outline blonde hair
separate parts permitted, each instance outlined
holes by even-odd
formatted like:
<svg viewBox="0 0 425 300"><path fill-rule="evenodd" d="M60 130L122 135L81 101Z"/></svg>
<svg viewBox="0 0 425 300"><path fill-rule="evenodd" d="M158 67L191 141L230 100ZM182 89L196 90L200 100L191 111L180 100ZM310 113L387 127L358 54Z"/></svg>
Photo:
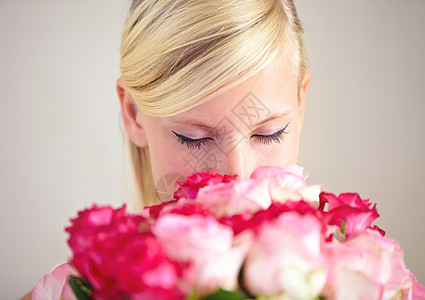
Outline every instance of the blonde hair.
<svg viewBox="0 0 425 300"><path fill-rule="evenodd" d="M307 57L303 39L303 29L292 0L133 0L122 36L120 68L122 84L132 97L137 108L142 110L146 115L161 117L172 116L188 110L240 83L258 72L270 63L281 62L286 57L301 84L302 76L307 67ZM159 201L152 175L148 147L140 148L132 143L122 130L131 160L134 182L137 192L136 201L138 205L135 210L140 210L143 206L155 204Z"/></svg>

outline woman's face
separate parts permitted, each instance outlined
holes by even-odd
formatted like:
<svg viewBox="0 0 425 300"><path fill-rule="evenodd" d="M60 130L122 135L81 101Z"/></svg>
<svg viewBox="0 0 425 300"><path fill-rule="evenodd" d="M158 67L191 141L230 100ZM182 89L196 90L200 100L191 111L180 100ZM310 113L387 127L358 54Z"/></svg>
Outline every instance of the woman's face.
<svg viewBox="0 0 425 300"><path fill-rule="evenodd" d="M134 110L131 97L122 87L120 80L117 81L117 87L120 98L124 126L131 141L140 147L149 147L153 177L162 201L170 200L174 189L175 180L182 180L192 172L217 170L222 174L237 174L239 178L246 178L258 167L264 165L274 165L284 167L297 163L299 140L303 121L306 89L310 78L309 71L304 74L302 86L298 89L297 77L290 69L288 63L277 65L270 65L238 85L186 112L170 117L153 117L145 115L139 110Z"/></svg>

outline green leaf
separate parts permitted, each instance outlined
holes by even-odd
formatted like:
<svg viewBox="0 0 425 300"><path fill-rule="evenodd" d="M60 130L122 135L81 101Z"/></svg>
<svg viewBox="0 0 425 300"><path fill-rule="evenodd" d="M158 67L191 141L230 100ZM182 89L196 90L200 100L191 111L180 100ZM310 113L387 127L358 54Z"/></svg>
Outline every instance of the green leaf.
<svg viewBox="0 0 425 300"><path fill-rule="evenodd" d="M342 226L340 230L341 232L341 233L345 235L346 231L346 221L345 218L342 222Z"/></svg>
<svg viewBox="0 0 425 300"><path fill-rule="evenodd" d="M81 279L81 278L71 275L69 279L69 283L75 295L78 300L93 300L90 296L90 291L92 287L86 282Z"/></svg>
<svg viewBox="0 0 425 300"><path fill-rule="evenodd" d="M194 293L190 295L186 298L184 299L187 300L198 300L198 297L196 293Z"/></svg>
<svg viewBox="0 0 425 300"><path fill-rule="evenodd" d="M242 300L246 299L246 295L239 291L227 291L222 289L218 290L218 291L203 298L203 300Z"/></svg>

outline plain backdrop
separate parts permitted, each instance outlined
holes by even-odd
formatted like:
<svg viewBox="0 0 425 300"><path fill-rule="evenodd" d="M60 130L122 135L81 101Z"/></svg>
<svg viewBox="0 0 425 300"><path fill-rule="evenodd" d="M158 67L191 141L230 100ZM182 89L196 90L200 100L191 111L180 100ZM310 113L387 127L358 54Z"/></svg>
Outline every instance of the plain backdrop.
<svg viewBox="0 0 425 300"><path fill-rule="evenodd" d="M92 203L118 205L126 201L126 164L123 157L119 123L120 108L114 84L119 75L119 51L120 37L129 4L123 0L31 0L11 1L0 0L0 75L1 95L0 114L2 146L0 150L1 208L0 213L1 253L0 299L16 299L31 289L38 279L69 258L64 229L76 212ZM312 63L312 79L308 94L306 115L299 162L310 174L309 183L323 183L329 193L359 192L362 197L377 202L381 217L377 224L387 231L387 236L399 241L405 253L405 261L421 283L425 285L425 234L424 156L425 106L424 102L425 72L425 0L369 0L346 1L328 0L297 0L296 4L305 29L306 41Z"/></svg>

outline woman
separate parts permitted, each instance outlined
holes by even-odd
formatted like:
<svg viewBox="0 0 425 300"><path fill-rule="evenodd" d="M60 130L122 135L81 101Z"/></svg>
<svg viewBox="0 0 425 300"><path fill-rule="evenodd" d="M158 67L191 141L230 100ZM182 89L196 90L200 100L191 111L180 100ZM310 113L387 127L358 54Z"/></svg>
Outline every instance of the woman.
<svg viewBox="0 0 425 300"><path fill-rule="evenodd" d="M218 169L219 173L238 174L238 178L245 178L260 165L276 165L284 167L297 162L299 139L303 121L306 92L310 79L303 39L303 30L292 0L210 1L145 1L135 0L132 4L122 38L121 53L121 76L117 83L126 140L130 153L135 177L136 189L139 193L138 208L170 199L176 181L195 171Z"/></svg>
<svg viewBox="0 0 425 300"><path fill-rule="evenodd" d="M116 84L121 107L122 119L125 131L124 136L130 153L138 198L136 210L171 198L175 182L196 171L219 169L220 173L237 174L239 178L245 178L260 165L275 165L284 167L297 163L299 139L303 121L306 92L310 79L303 39L303 30L292 0L218 0L210 1L188 0L134 0L123 32L121 50L121 75Z"/></svg>

